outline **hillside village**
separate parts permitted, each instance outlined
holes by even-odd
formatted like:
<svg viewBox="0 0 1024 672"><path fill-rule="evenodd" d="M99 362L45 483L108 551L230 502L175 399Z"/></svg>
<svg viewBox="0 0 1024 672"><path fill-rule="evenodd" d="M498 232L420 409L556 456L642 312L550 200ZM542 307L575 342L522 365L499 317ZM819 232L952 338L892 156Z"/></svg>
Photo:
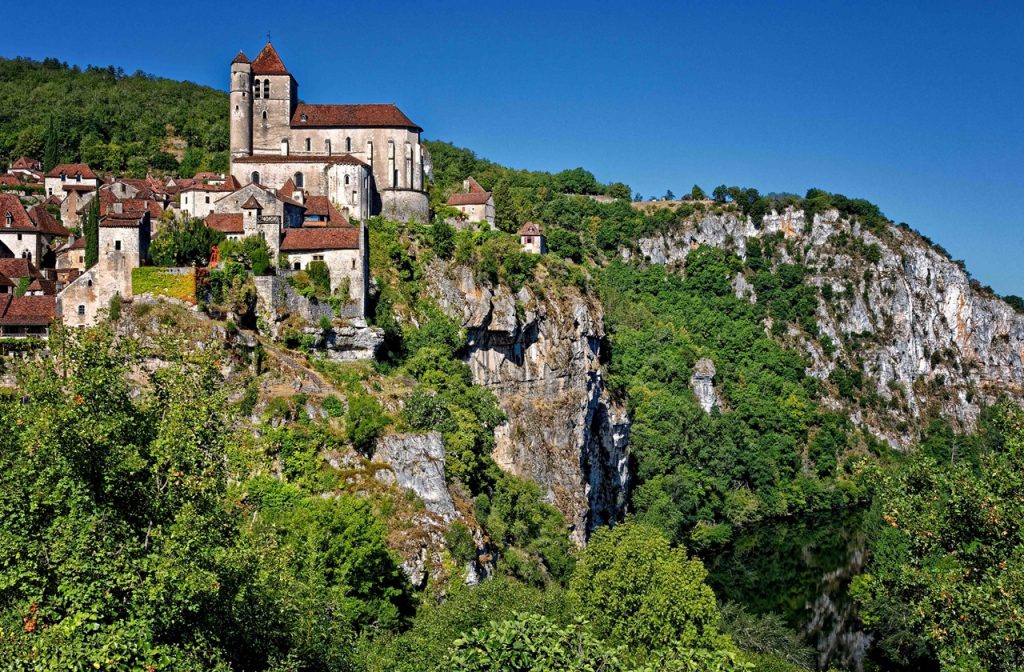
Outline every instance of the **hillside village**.
<svg viewBox="0 0 1024 672"><path fill-rule="evenodd" d="M230 169L227 173L199 172L189 177L132 177L101 173L84 163L64 163L47 167L37 158L25 156L12 162L0 182L0 337L46 339L53 324L81 327L94 325L123 301L132 302L140 291L197 304L209 295L208 276L222 264L224 249L259 250L256 267L246 258L260 297L255 315L238 321L249 325L273 323L279 309L309 318L336 318L365 331L370 287L367 219L378 215L397 221L429 221L428 186L431 179L431 156L420 140L422 130L394 104L311 105L299 102L297 82L269 41L253 60L240 52L230 63ZM495 227L495 197L471 177L447 199L448 222L458 228ZM201 265L174 266L150 253L155 245L173 246L182 229L194 231L195 221L211 232L209 252ZM524 251L545 252L543 227L527 222L519 233ZM162 291L152 278L163 278L167 286L192 285L187 292ZM372 347L343 357L373 356Z"/></svg>

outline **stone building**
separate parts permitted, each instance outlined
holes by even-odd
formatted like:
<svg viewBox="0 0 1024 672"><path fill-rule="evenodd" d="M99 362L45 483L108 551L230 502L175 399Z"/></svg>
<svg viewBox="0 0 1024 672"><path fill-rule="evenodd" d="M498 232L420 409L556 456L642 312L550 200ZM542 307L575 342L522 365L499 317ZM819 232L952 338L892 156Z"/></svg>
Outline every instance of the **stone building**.
<svg viewBox="0 0 1024 672"><path fill-rule="evenodd" d="M491 192L487 191L473 178L469 177L463 183L463 192L451 194L446 204L461 212L464 216L461 220L452 223L457 227L464 223L470 223L486 222L492 230L495 226L495 203Z"/></svg>
<svg viewBox="0 0 1024 672"><path fill-rule="evenodd" d="M368 257L362 252L368 248L368 237L365 223L359 226L302 228L287 230L281 244L281 254L286 257L287 267L295 271L308 268L311 262L323 261L330 271L330 283L332 292L347 286L349 300L359 304L359 315L365 315L369 273Z"/></svg>
<svg viewBox="0 0 1024 672"><path fill-rule="evenodd" d="M17 297L10 293L0 293L0 338L48 338L50 327L56 316L55 297L38 295Z"/></svg>
<svg viewBox="0 0 1024 672"><path fill-rule="evenodd" d="M97 188L99 184L99 177L85 164L80 163L76 164L60 164L45 174L44 183L45 192L47 196L57 195L62 197L65 192L70 190L65 188L72 186Z"/></svg>
<svg viewBox="0 0 1024 672"><path fill-rule="evenodd" d="M326 105L299 103L297 82L286 68L270 42L252 62L240 52L230 66L230 129L231 173L241 184L254 183L277 190L290 179L296 187L311 195L327 197L348 217L361 219L379 214L403 220L428 218L428 202L425 188L430 157L420 143L421 129L393 104Z"/></svg>
<svg viewBox="0 0 1024 672"><path fill-rule="evenodd" d="M242 185L231 175L226 180L220 179L213 181L198 181L179 191L179 209L193 217L204 218L215 211L217 201L226 195L240 189Z"/></svg>
<svg viewBox="0 0 1024 672"><path fill-rule="evenodd" d="M523 251L538 254L546 254L546 238L543 231L543 227L532 222L528 222L520 228L518 233Z"/></svg>
<svg viewBox="0 0 1024 672"><path fill-rule="evenodd" d="M55 268L55 256L51 250L56 240L71 236L70 232L58 223L43 206L35 206L27 210L16 195L0 193L0 257L25 259L41 268Z"/></svg>
<svg viewBox="0 0 1024 672"><path fill-rule="evenodd" d="M135 215L109 215L101 219L99 227L97 263L80 275L58 294L56 311L65 326L91 326L97 323L100 311L108 309L111 300L116 294L127 300L132 300L132 270L139 267L148 255L151 227L150 215L148 211Z"/></svg>

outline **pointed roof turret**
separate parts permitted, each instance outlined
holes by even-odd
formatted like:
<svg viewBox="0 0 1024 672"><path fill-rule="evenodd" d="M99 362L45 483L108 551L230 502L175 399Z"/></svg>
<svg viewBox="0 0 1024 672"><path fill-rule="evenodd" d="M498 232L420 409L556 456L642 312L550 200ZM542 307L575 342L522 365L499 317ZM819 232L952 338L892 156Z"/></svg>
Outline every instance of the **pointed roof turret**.
<svg viewBox="0 0 1024 672"><path fill-rule="evenodd" d="M232 64L243 63L248 63L250 62L244 52L240 50L234 59L233 58Z"/></svg>
<svg viewBox="0 0 1024 672"><path fill-rule="evenodd" d="M250 209L261 210L263 206L256 200L254 196L250 196L248 200L240 206L243 209Z"/></svg>
<svg viewBox="0 0 1024 672"><path fill-rule="evenodd" d="M289 75L289 74L278 54L271 43L269 41L252 63L252 71L254 75Z"/></svg>

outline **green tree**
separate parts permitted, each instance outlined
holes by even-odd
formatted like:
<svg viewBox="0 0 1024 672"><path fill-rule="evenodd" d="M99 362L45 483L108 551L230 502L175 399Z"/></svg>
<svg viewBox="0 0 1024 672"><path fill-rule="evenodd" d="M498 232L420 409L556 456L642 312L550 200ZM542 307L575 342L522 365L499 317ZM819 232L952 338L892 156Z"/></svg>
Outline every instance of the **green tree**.
<svg viewBox="0 0 1024 672"><path fill-rule="evenodd" d="M442 259L450 259L455 249L455 229L443 219L435 218L430 231L430 239L433 251L436 255Z"/></svg>
<svg viewBox="0 0 1024 672"><path fill-rule="evenodd" d="M194 264L200 266L208 265L213 247L225 241L225 234L208 227L202 219L185 216L172 221L163 227L150 246L149 255L152 262L160 266L186 266Z"/></svg>
<svg viewBox="0 0 1024 672"><path fill-rule="evenodd" d="M631 190L629 186L621 182L617 182L615 183L609 184L606 190L606 194L611 197L616 199L629 200L631 197Z"/></svg>
<svg viewBox="0 0 1024 672"><path fill-rule="evenodd" d="M705 200L707 196L703 189L698 185L694 184L689 195L692 200Z"/></svg>
<svg viewBox="0 0 1024 672"><path fill-rule="evenodd" d="M45 138L45 142L43 152L43 157L44 171L49 171L59 164L58 136L52 114L49 118Z"/></svg>
<svg viewBox="0 0 1024 672"><path fill-rule="evenodd" d="M942 670L1018 670L1024 668L1024 623L1020 616L1024 611L1024 529L1019 523L1024 515L1024 411L1013 403L1003 404L983 432L986 446L976 467L966 460L951 462L922 454L883 477L873 511L872 556L866 572L855 579L851 592L862 606L861 619L879 635L878 647L891 661L921 670L937 662Z"/></svg>
<svg viewBox="0 0 1024 672"><path fill-rule="evenodd" d="M696 649L721 649L729 646L728 638L719 634L717 627L719 616L714 595L705 582L706 572L700 560L687 558L685 549L672 547L664 536L655 529L633 522L627 522L610 529L604 528L595 533L578 563L570 584L580 615L592 622L597 634L612 642L622 644L641 655L675 646Z"/></svg>
<svg viewBox="0 0 1024 672"><path fill-rule="evenodd" d="M547 235L547 244L550 252L567 259L570 259L578 263L582 261L583 256L583 252L580 239L578 235L565 229L559 228L553 228Z"/></svg>
<svg viewBox="0 0 1024 672"><path fill-rule="evenodd" d="M372 452L374 441L380 436L391 421L378 401L373 397L364 393L359 393L350 397L348 411L346 415L346 436L356 449L366 454Z"/></svg>

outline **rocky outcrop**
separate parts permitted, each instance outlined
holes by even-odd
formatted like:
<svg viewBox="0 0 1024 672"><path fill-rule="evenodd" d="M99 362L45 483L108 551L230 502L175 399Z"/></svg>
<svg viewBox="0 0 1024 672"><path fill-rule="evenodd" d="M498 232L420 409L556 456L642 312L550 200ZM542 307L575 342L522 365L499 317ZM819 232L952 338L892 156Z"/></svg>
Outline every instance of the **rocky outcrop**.
<svg viewBox="0 0 1024 672"><path fill-rule="evenodd" d="M425 434L397 435L384 436L377 441L372 461L387 464L389 468L376 471L374 476L383 483L396 484L400 488L413 491L424 503L426 510L448 523L456 517L456 510L445 480L444 466L445 452L440 433L433 432Z"/></svg>
<svg viewBox="0 0 1024 672"><path fill-rule="evenodd" d="M506 287L478 283L470 268L434 262L427 271L430 294L449 315L459 320L468 333L467 359L475 382L493 389L508 419L496 432L497 443L493 457L502 468L514 474L529 477L546 488L549 500L564 514L577 544L584 543L589 530L621 515L629 485L627 450L629 422L624 408L611 399L604 385L599 359L603 335L603 311L597 300L572 288L556 287L542 295L527 287L514 294Z"/></svg>
<svg viewBox="0 0 1024 672"><path fill-rule="evenodd" d="M800 210L769 214L757 225L735 212L706 213L669 232L637 241L636 250L623 250L624 258L639 255L654 263L671 264L683 262L692 249L704 244L725 248L744 256L750 239L778 233L783 243L777 246L776 262L799 262L810 270L806 282L819 287L818 327L836 345L836 351L828 355L815 339L795 334L797 345L806 351L812 363L807 373L825 379L836 366L857 366L885 403L883 411L854 417L900 448L910 445L914 439L913 423L933 407L963 429L973 428L982 405L1005 393L1020 400L1024 395L1024 317L972 280L962 268L911 230L891 225L872 231L831 211L817 214L809 221ZM733 282L738 296L756 300L744 279Z"/></svg>
<svg viewBox="0 0 1024 672"><path fill-rule="evenodd" d="M700 406L705 413L710 413L714 408L719 408L720 404L717 392L714 386L714 378L716 374L714 363L708 358L700 358L694 365L690 381L690 385Z"/></svg>

